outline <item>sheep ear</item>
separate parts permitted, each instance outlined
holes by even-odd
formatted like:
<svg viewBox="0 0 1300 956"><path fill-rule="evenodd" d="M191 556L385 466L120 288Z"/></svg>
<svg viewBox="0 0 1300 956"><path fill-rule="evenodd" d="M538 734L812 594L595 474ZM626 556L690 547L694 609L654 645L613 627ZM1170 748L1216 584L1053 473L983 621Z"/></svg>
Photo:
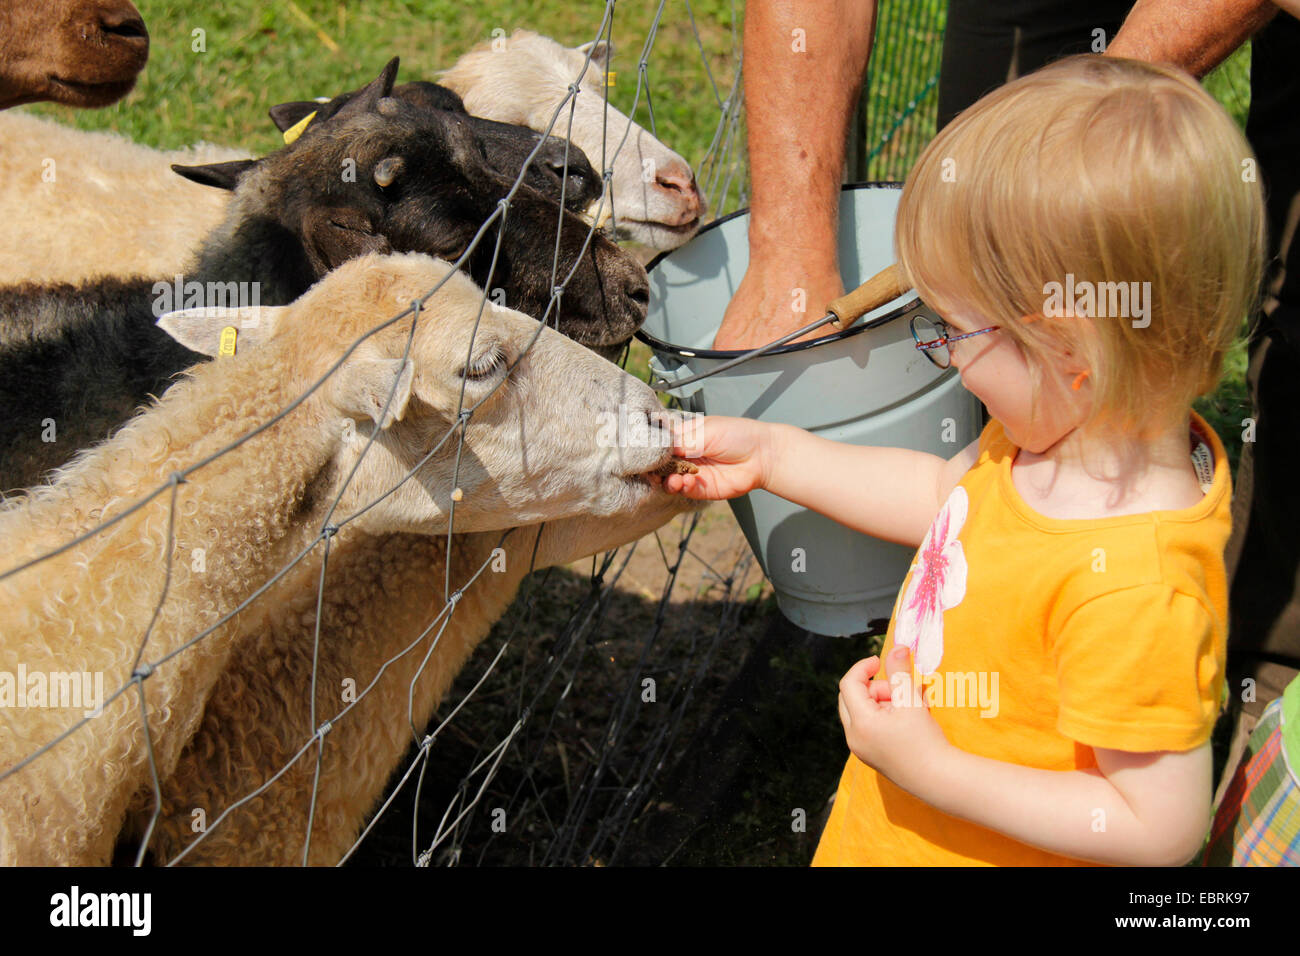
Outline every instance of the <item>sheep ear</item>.
<svg viewBox="0 0 1300 956"><path fill-rule="evenodd" d="M354 94L342 94L348 99L331 115L342 118L362 112L376 111L381 99L391 96L398 69L400 58L394 57L384 68L376 79Z"/></svg>
<svg viewBox="0 0 1300 956"><path fill-rule="evenodd" d="M243 175L258 164L258 160L243 160L194 166L172 164L171 169L183 177L200 184L232 191L236 188Z"/></svg>
<svg viewBox="0 0 1300 956"><path fill-rule="evenodd" d="M426 81L413 81L394 88L392 95L410 104L424 108L438 109L463 114L467 112L460 96L446 87Z"/></svg>
<svg viewBox="0 0 1300 956"><path fill-rule="evenodd" d="M156 324L177 342L195 352L215 358L238 354L241 350L258 347L270 337L285 307L248 306L233 308L198 308L173 311L160 316Z"/></svg>
<svg viewBox="0 0 1300 956"><path fill-rule="evenodd" d="M313 113L320 113L324 104L313 101L295 101L275 105L270 108L269 113L270 117L277 128L282 133L292 128Z"/></svg>
<svg viewBox="0 0 1300 956"><path fill-rule="evenodd" d="M345 364L333 375L332 396L340 411L349 417L358 420L368 418L381 428L386 428L404 416L411 395L414 366L410 359L359 359ZM386 404L388 408L387 415L382 415Z"/></svg>
<svg viewBox="0 0 1300 956"><path fill-rule="evenodd" d="M612 59L612 45L604 40L588 42L574 49L585 57L588 51L591 50L591 65L604 69Z"/></svg>

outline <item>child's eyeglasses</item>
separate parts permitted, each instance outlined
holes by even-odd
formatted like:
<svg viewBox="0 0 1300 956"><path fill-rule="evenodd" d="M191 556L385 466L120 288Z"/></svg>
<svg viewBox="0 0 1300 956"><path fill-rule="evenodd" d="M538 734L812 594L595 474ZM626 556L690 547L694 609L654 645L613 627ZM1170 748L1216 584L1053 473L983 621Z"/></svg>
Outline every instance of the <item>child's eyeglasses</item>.
<svg viewBox="0 0 1300 956"><path fill-rule="evenodd" d="M997 330L997 326L986 327L969 333L950 336L948 326L943 321L919 315L912 318L910 325L912 334L918 349L937 367L945 369L951 366L950 343L959 341Z"/></svg>

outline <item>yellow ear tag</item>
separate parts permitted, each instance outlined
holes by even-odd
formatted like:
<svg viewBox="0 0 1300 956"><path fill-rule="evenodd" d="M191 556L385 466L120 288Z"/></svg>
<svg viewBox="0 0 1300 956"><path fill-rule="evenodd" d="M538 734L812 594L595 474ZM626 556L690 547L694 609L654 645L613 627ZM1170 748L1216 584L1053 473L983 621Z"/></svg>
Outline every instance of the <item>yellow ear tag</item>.
<svg viewBox="0 0 1300 956"><path fill-rule="evenodd" d="M291 127L283 132L283 142L287 145L291 144L299 138L317 114L317 111L313 111Z"/></svg>
<svg viewBox="0 0 1300 956"><path fill-rule="evenodd" d="M218 357L231 357L235 355L236 349L237 329L233 326L228 326L222 329L219 342Z"/></svg>

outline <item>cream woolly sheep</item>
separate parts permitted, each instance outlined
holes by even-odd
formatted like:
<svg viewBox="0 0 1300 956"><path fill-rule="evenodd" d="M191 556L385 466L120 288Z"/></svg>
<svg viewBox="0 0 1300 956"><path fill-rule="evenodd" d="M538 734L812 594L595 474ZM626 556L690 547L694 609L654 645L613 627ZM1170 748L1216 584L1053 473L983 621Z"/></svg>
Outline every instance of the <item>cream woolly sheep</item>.
<svg viewBox="0 0 1300 956"><path fill-rule="evenodd" d="M502 544L500 533L455 533L450 578L453 590L486 568L464 592L442 628L446 536L340 534L332 543L323 602L316 684L316 720L333 722L325 740L309 855L311 865L336 864L354 842L412 742L412 725L420 735L462 666L508 606L528 568L540 534L536 568L569 562L638 539L693 505L676 496L660 495L623 520L575 518L515 530ZM162 789L164 810L150 844L156 860L169 861L195 842L181 863L209 865L297 865L302 862L316 766L314 746L269 788L216 823L221 814L272 778L310 739L314 625L321 558L315 554L278 587L246 632L214 687L200 726ZM153 794L138 793L129 832L138 841L151 815ZM343 696L350 685L358 696L374 680L385 662L411 649L387 667L373 689L350 707ZM201 809L208 831L202 841L194 831L195 811ZM502 545L501 571L491 552Z"/></svg>
<svg viewBox="0 0 1300 956"><path fill-rule="evenodd" d="M694 235L707 208L686 161L605 101L605 63L610 51L605 43L596 43L584 75L588 46L568 49L552 39L526 30L516 30L510 37L484 43L462 56L451 69L441 73L440 82L460 94L470 114L545 131L573 82L581 81L570 131L567 105L561 112L551 132L572 139L598 168L612 165L613 211L617 234L661 251L678 247ZM626 135L622 150L614 154Z"/></svg>
<svg viewBox="0 0 1300 956"><path fill-rule="evenodd" d="M240 332L237 357L197 367L156 405L62 471L57 481L0 509L0 535L13 568L108 518L121 520L88 540L0 581L0 673L101 672L109 689L128 682L139 658L157 668L143 683L149 706L148 730L160 777L169 778L247 624L267 607L259 602L190 648L183 643L218 622L295 555L318 540L327 520L346 529L338 535L446 532L458 442L448 441L422 464L456 421L461 394L472 413L455 477L457 527L473 533L588 514L631 524L663 511L662 493L637 476L661 463L662 447L608 449L595 440L604 416L627 404L658 411L652 392L621 370L526 316L506 309L486 311L474 332L483 293L470 280L439 260L413 255L354 258L289 307L262 308L256 326ZM108 861L130 799L151 780L138 697L129 689L51 750L17 765L80 718L63 707L0 708L0 864L94 864ZM206 313L165 316L163 326L194 350L215 355L223 326ZM447 283L423 308L407 363L402 359L412 321L403 318L345 353L351 341L442 280ZM266 430L202 467L177 487L174 511L167 492L131 514L128 505L238 437L268 424ZM337 372L282 421L270 420L341 359ZM175 520L174 547L167 540L168 520ZM414 477L383 498L411 470Z"/></svg>
<svg viewBox="0 0 1300 956"><path fill-rule="evenodd" d="M193 165L249 159L245 152L203 144L185 150L163 151L143 147L115 134L76 130L45 119L13 111L0 114L0 140L3 144L3 174L0 180L0 284L74 282L100 275L172 276L184 272L202 241L225 218L231 195L182 178L170 169L172 164Z"/></svg>

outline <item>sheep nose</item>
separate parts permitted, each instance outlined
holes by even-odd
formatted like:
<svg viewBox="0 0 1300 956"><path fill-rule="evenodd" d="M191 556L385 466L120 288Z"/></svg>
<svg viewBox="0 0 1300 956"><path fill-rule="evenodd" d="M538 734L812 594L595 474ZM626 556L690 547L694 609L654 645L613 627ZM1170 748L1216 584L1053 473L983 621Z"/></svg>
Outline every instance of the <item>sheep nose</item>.
<svg viewBox="0 0 1300 956"><path fill-rule="evenodd" d="M100 10L98 20L103 32L123 40L148 43L149 35L143 19L134 5L128 2Z"/></svg>
<svg viewBox="0 0 1300 956"><path fill-rule="evenodd" d="M701 216L703 203L693 173L690 168L684 165L673 164L656 170L656 185L668 192L680 193L683 203L680 222L684 223Z"/></svg>
<svg viewBox="0 0 1300 956"><path fill-rule="evenodd" d="M619 435L620 449L620 465L625 475L642 474L660 464L670 456L673 436L672 414L663 408L652 395L619 406L618 413L621 419Z"/></svg>
<svg viewBox="0 0 1300 956"><path fill-rule="evenodd" d="M623 278L623 296L634 304L639 311L643 321L649 302L649 286L647 274L643 268L628 269Z"/></svg>

